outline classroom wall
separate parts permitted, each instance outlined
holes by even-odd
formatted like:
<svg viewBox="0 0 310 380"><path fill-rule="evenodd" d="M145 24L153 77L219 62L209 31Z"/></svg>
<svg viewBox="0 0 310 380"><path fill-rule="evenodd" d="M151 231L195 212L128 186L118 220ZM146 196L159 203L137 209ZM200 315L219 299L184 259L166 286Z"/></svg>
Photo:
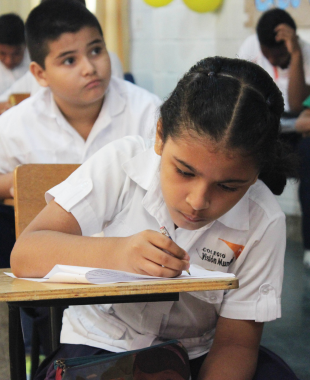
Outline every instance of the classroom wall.
<svg viewBox="0 0 310 380"><path fill-rule="evenodd" d="M182 0L174 0L167 6L156 8L149 6L142 0L130 0L131 65L131 70L135 77L137 83L164 98L174 87L180 77L198 60L207 56L222 55L232 58L236 56L239 47L244 39L255 31L243 26L248 17L244 11L244 0L223 0L223 5L218 11L206 13L196 13L187 8ZM310 29L298 29L299 35L310 42Z"/></svg>

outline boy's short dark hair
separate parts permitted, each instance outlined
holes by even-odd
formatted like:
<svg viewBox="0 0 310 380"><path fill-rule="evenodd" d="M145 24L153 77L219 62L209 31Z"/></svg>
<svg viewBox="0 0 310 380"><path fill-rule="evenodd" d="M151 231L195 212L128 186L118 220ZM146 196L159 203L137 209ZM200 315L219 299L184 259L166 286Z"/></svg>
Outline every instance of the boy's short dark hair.
<svg viewBox="0 0 310 380"><path fill-rule="evenodd" d="M72 1L77 1L81 3L86 6L86 1L84 0L74 0ZM49 0L41 0L41 4L42 3L46 1L51 1ZM54 0L50 0L52 1ZM69 0L71 1L73 0Z"/></svg>
<svg viewBox="0 0 310 380"><path fill-rule="evenodd" d="M45 1L32 10L26 21L25 28L26 41L31 59L37 63L43 68L45 68L45 59L49 52L48 43L56 40L64 33L75 33L85 27L93 27L97 28L100 34L103 35L100 25L96 17L82 4L78 1L74 0L52 0L48 1Z"/></svg>
<svg viewBox="0 0 310 380"><path fill-rule="evenodd" d="M13 13L8 13L0 16L0 44L12 45L13 46L21 45L25 43L24 27L24 23L22 19L17 15Z"/></svg>
<svg viewBox="0 0 310 380"><path fill-rule="evenodd" d="M284 43L283 41L277 42L275 39L276 33L274 30L278 24L286 24L292 27L296 32L296 25L292 17L285 11L279 8L275 8L268 11L263 14L260 18L257 25L256 30L259 41L261 45L271 48L283 45Z"/></svg>

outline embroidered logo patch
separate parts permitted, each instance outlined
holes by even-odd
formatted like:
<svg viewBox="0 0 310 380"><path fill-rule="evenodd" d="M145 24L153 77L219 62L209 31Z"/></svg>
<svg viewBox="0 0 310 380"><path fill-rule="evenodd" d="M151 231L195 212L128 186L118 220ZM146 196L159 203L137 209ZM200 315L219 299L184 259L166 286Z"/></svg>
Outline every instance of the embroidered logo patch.
<svg viewBox="0 0 310 380"><path fill-rule="evenodd" d="M196 249L196 250L200 259L211 263L217 265L225 267L230 265L232 262L234 258L230 259L227 258L225 253L223 253L204 247L201 251L200 253L198 249Z"/></svg>
<svg viewBox="0 0 310 380"><path fill-rule="evenodd" d="M233 251L236 258L237 259L242 252L244 248L244 246L229 242L229 241L224 240L220 238L218 239L222 241Z"/></svg>

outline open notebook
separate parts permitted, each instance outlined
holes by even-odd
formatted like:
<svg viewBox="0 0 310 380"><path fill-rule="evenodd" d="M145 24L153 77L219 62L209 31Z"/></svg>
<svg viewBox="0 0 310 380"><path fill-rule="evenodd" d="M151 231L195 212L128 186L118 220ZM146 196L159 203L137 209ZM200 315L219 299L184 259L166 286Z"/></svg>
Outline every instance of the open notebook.
<svg viewBox="0 0 310 380"><path fill-rule="evenodd" d="M62 265L55 265L53 269L43 278L21 278L27 280L41 282L71 283L102 284L124 282L158 280L171 280L175 281L185 279L201 279L206 278L210 279L215 278L232 278L236 276L231 273L225 273L218 271L209 271L197 265L191 265L189 269L191 274L190 276L185 270L179 277L169 278L157 277L137 274L121 271L96 268ZM9 277L18 278L11 273L5 272Z"/></svg>

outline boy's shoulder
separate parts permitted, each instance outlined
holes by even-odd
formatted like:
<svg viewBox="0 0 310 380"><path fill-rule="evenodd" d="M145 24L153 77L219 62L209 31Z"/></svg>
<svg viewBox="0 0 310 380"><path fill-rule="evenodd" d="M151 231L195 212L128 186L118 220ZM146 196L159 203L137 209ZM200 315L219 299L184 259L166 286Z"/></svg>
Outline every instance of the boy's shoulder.
<svg viewBox="0 0 310 380"><path fill-rule="evenodd" d="M126 80L120 79L113 76L112 75L109 88L112 93L115 92L124 97L130 102L141 101L147 102L151 102L159 106L162 102L160 98L156 95L143 88L140 87Z"/></svg>
<svg viewBox="0 0 310 380"><path fill-rule="evenodd" d="M17 105L11 108L3 113L0 118L0 126L1 132L11 132L12 128L15 130L26 127L34 127L38 121L39 115L47 116L51 114L52 108L52 95L51 91L47 88L42 88L34 95L26 99Z"/></svg>

